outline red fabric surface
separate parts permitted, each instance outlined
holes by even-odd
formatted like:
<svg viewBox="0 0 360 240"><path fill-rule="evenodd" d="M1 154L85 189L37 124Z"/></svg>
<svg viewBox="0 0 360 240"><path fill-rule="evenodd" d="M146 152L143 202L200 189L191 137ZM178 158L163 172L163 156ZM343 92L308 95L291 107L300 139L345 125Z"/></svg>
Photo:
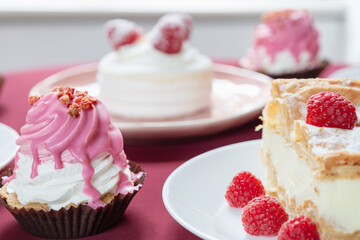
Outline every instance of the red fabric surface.
<svg viewBox="0 0 360 240"><path fill-rule="evenodd" d="M346 64L333 64L323 70L320 74L319 77L325 78L331 74L332 73L338 70L347 66Z"/></svg>
<svg viewBox="0 0 360 240"><path fill-rule="evenodd" d="M256 119L251 122L237 128L215 135L202 138L152 144L133 145L125 144L125 151L129 159L138 162L147 173L147 177L143 189L136 195L126 211L122 220L118 225L103 233L91 237L85 238L90 240L101 239L175 239L198 239L197 237L178 224L169 214L166 210L162 200L162 188L166 179L172 171L189 159L203 152L222 146L234 143L260 138L261 132L255 132L254 129L260 122ZM41 69L9 73L5 74L5 83L0 94L0 122L10 126L19 132L21 126L24 124L27 111L30 107L27 101L29 91L34 84L55 73L66 67L54 67ZM18 239L40 239L25 232L4 207L0 207L0 239L5 239L9 240ZM234 65L234 61L226 61L226 63Z"/></svg>

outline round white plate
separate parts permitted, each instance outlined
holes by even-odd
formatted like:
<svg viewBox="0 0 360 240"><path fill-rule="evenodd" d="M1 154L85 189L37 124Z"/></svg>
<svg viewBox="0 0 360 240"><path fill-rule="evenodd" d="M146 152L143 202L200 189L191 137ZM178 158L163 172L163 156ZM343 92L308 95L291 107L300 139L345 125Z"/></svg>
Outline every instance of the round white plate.
<svg viewBox="0 0 360 240"><path fill-rule="evenodd" d="M353 78L359 80L360 80L360 66L347 66L349 67L342 68L331 73L327 78Z"/></svg>
<svg viewBox="0 0 360 240"><path fill-rule="evenodd" d="M163 200L166 208L173 218L192 233L204 239L239 240L275 240L277 237L258 237L247 234L242 227L241 216L241 209L231 208L227 203L224 196L227 186L238 172L245 170L249 171L262 180L264 184L265 178L265 172L259 160L259 152L261 140L250 141L234 144L215 149L195 157L178 167L167 179L163 187Z"/></svg>
<svg viewBox="0 0 360 240"><path fill-rule="evenodd" d="M15 144L15 142L19 135L18 134L15 130L8 126L2 123L0 123L0 170L9 164L15 156L16 153L19 147Z"/></svg>
<svg viewBox="0 0 360 240"><path fill-rule="evenodd" d="M214 74L214 78L212 84L213 89L211 105L208 109L190 116L173 119L167 119L151 121L128 119L112 115L110 116L113 123L120 128L124 137L127 141L132 140L149 140L172 139L197 136L202 136L216 133L245 123L255 118L260 115L262 109L270 97L271 78L259 73L231 66L218 64L214 64L213 70ZM53 88L61 85L74 87L82 90L86 90L95 97L99 95L99 89L96 80L97 64L93 63L74 67L55 74L35 85L30 91L30 95L42 95L46 94Z"/></svg>

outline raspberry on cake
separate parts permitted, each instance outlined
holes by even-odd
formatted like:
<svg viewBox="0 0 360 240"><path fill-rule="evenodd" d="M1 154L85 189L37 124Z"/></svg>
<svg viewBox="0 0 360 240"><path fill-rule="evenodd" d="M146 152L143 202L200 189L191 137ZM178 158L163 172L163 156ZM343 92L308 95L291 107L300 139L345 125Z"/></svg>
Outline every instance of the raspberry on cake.
<svg viewBox="0 0 360 240"><path fill-rule="evenodd" d="M343 97L339 93L329 92L323 92L311 96L307 104L307 110L306 123L316 126L321 127L333 127L345 129L351 129L355 126L357 119L356 111L354 105L350 101Z"/></svg>
<svg viewBox="0 0 360 240"><path fill-rule="evenodd" d="M267 171L268 185L266 189L268 193L277 197L284 205L291 216L302 214L311 218L317 225L320 237L324 240L349 239L360 239L360 224L358 220L360 216L360 195L358 190L360 185L360 131L358 119L356 115L360 108L360 81L352 79L277 79L272 82L272 99L267 104L263 112L263 124L261 158Z"/></svg>
<svg viewBox="0 0 360 240"><path fill-rule="evenodd" d="M99 98L103 101L112 115L131 119L154 120L175 118L193 114L207 109L210 105L212 77L212 61L189 44L189 39L192 29L192 18L186 14L175 13L163 16L149 33L142 34L139 26L126 20L112 20L105 25L108 33L109 41L115 50L102 58L99 63L97 78L99 85L100 94Z"/></svg>
<svg viewBox="0 0 360 240"><path fill-rule="evenodd" d="M188 39L190 34L192 22L190 18L186 18L191 21L185 22L185 15L175 14L170 14L162 17L157 24L154 29L152 40L153 47L162 52L169 54L174 54L179 53L182 47L183 42Z"/></svg>
<svg viewBox="0 0 360 240"><path fill-rule="evenodd" d="M139 26L132 22L127 20L121 19L114 19L107 22L105 28L107 32L108 41L113 48L115 50L119 50L121 46L132 44L141 37L142 33L142 29Z"/></svg>

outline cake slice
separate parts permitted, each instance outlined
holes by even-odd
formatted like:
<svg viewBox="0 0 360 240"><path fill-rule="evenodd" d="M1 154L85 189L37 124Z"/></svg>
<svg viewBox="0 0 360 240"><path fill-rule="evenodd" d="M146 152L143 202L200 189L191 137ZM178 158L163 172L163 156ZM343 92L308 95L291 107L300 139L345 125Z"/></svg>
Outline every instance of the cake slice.
<svg viewBox="0 0 360 240"><path fill-rule="evenodd" d="M359 117L360 103L360 81L351 79L277 79L272 82L272 99L267 104L263 112L263 124L261 158L266 169L268 182L267 190L269 194L276 196L284 205L290 215L304 214L312 218L318 227L321 239L360 239L360 129L358 120L352 129L345 129L330 127L318 127L306 123L307 103L310 97L321 92L335 92L339 93L353 104Z"/></svg>

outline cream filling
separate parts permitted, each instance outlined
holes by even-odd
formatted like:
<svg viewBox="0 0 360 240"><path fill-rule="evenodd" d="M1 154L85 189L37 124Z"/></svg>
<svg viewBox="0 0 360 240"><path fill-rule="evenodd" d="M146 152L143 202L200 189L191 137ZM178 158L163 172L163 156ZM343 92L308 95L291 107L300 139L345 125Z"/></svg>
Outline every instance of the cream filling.
<svg viewBox="0 0 360 240"><path fill-rule="evenodd" d="M285 140L282 136L272 131L265 125L263 129L263 151L270 153L272 163L275 168L277 181L278 185L286 191L288 198L294 198L297 206L302 206L305 200L309 200L313 202L318 209L319 216L339 231L350 234L360 230L360 225L358 221L360 217L360 179L346 179L324 180L320 181L315 178L311 170L303 159L300 159L290 143Z"/></svg>

